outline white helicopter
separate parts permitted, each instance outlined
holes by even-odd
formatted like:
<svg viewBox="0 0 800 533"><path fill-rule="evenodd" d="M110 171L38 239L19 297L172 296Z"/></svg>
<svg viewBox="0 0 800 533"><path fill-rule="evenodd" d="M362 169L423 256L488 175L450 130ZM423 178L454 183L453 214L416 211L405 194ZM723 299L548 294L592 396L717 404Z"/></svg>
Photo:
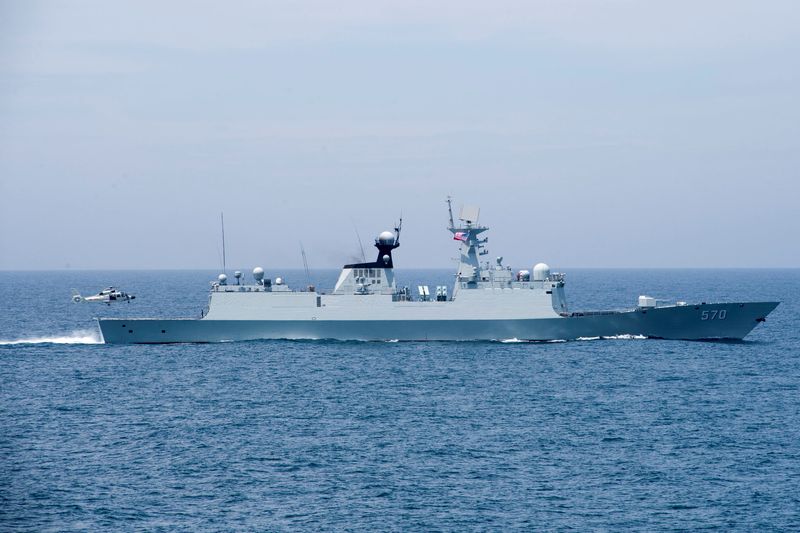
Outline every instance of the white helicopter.
<svg viewBox="0 0 800 533"><path fill-rule="evenodd" d="M108 287L98 293L99 294L84 297L75 289L72 290L72 301L75 303L87 302L102 303L109 305L114 302L126 301L128 303L136 297L122 291L121 291L115 287Z"/></svg>

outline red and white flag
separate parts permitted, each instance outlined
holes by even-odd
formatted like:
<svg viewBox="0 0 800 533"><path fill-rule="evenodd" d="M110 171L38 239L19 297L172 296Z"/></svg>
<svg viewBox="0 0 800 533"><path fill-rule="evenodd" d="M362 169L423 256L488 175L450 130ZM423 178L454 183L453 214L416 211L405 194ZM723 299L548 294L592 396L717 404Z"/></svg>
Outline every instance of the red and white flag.
<svg viewBox="0 0 800 533"><path fill-rule="evenodd" d="M468 233L464 232L456 232L454 235L454 240L462 241L466 242L468 239Z"/></svg>

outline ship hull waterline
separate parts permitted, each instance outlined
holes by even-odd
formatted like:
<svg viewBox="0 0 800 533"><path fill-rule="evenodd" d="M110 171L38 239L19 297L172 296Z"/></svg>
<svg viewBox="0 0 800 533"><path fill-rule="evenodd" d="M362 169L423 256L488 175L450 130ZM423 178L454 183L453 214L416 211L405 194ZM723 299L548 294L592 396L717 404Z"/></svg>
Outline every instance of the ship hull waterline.
<svg viewBox="0 0 800 533"><path fill-rule="evenodd" d="M214 320L208 319L106 318L98 319L104 342L111 344L203 343L271 339L326 339L372 341L468 341L516 339L530 341L568 340L627 335L680 340L743 339L777 306L779 302L747 302L672 306L616 312L580 313L558 318L397 320L388 319L362 320Z"/></svg>

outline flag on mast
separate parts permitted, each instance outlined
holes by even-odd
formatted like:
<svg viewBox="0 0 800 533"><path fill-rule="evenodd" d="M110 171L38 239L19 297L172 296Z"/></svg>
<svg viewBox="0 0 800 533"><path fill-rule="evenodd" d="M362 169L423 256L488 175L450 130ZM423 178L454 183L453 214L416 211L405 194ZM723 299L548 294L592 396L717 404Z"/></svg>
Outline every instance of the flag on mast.
<svg viewBox="0 0 800 533"><path fill-rule="evenodd" d="M456 240L466 242L468 239L468 233L466 232L456 232L454 235L454 240Z"/></svg>

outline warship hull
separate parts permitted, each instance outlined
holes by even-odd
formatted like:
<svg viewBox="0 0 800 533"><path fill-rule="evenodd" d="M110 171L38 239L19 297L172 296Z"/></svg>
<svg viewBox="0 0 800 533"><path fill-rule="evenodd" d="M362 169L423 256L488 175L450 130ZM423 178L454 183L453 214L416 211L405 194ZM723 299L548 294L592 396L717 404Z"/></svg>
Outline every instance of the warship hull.
<svg viewBox="0 0 800 533"><path fill-rule="evenodd" d="M663 339L696 340L726 339L741 340L777 306L778 302L728 303L666 306L644 309L576 313L548 318L490 318L450 319L445 316L422 320L402 318L347 319L323 318L298 319L290 316L285 319L248 320L203 318L197 319L98 319L99 325L105 343L193 343L239 341L266 339L326 339L372 341L462 341L501 340L541 341L568 340L629 335Z"/></svg>

